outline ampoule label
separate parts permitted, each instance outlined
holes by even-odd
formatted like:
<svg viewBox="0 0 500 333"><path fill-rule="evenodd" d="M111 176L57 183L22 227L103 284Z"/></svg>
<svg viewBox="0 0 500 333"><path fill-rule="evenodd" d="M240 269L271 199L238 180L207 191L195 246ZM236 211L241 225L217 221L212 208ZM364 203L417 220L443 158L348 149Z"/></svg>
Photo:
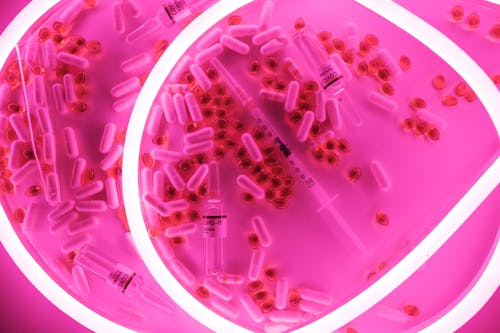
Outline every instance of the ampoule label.
<svg viewBox="0 0 500 333"><path fill-rule="evenodd" d="M225 227L223 219L227 217L223 215L205 215L204 218L203 229L203 233L204 237L215 237L219 236L224 237L225 233L224 230Z"/></svg>
<svg viewBox="0 0 500 333"><path fill-rule="evenodd" d="M320 67L319 72L320 70L321 85L325 91L332 86L336 91L342 84L341 80L345 77L339 71L335 69L335 66L332 60L330 60Z"/></svg>
<svg viewBox="0 0 500 333"><path fill-rule="evenodd" d="M121 265L122 264L117 264L115 270L110 274L110 278L109 282L114 285L121 289L121 290L124 294L127 288L135 276L137 274L125 266Z"/></svg>
<svg viewBox="0 0 500 333"><path fill-rule="evenodd" d="M172 0L164 4L164 9L172 23L175 23L185 18L190 15L191 12L187 6L186 1L182 0Z"/></svg>

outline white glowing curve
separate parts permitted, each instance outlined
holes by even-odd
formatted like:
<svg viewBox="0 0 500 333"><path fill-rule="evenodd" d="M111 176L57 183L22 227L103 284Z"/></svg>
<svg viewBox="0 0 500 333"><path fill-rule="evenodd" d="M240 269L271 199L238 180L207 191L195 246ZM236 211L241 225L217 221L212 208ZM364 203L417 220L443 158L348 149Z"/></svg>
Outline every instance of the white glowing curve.
<svg viewBox="0 0 500 333"><path fill-rule="evenodd" d="M24 275L38 291L61 311L65 313L76 321L93 331L100 332L116 332L131 333L134 332L105 318L90 309L75 299L55 282L40 266L33 258L18 237L3 209L0 209L0 240L9 255ZM46 13L61 0L33 0L15 17L0 36L0 67L4 66L11 52L33 24L40 18L41 14Z"/></svg>
<svg viewBox="0 0 500 333"><path fill-rule="evenodd" d="M142 133L148 114L143 110L149 110L164 80L175 64L203 32L208 30L213 24L234 10L250 2L249 0L244 1L226 0L215 5L190 24L173 42L155 66L137 100L130 121L134 126L129 128L125 144L124 163L124 191L127 214L130 218L130 226L134 240L144 261L157 281L178 304L196 319L215 331L249 332L218 315L201 304L178 282L163 264L147 233L141 211L138 181L138 165ZM476 183L428 236L395 267L370 287L348 302L331 313L304 327L296 332L329 332L342 326L367 310L390 293L423 264L446 242L493 190L500 181L500 159L497 159ZM447 38L420 19L394 3L387 1L357 1L376 12L417 37L451 65L457 72L469 82L486 108L498 131L500 127L500 116L498 112L499 98L498 93L485 73L459 48ZM440 49L440 44L450 46L456 54ZM422 38L418 37L425 34L414 30L413 26L418 27L428 35ZM462 60L469 68L457 63L456 59Z"/></svg>

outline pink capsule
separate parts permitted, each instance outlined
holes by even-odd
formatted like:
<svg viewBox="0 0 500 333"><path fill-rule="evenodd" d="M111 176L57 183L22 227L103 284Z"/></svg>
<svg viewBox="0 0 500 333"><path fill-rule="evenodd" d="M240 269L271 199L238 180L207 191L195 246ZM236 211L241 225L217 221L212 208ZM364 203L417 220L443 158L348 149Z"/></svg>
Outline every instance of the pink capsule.
<svg viewBox="0 0 500 333"><path fill-rule="evenodd" d="M189 113L190 116L193 121L201 121L203 118L200 108L193 93L187 93L184 97Z"/></svg>
<svg viewBox="0 0 500 333"><path fill-rule="evenodd" d="M309 289L308 290L307 288L302 290L300 294L302 299L306 300L320 304L326 305L330 305L333 301L332 296L320 291Z"/></svg>
<svg viewBox="0 0 500 333"><path fill-rule="evenodd" d="M150 64L151 64L153 59L152 58L150 54L146 53L141 53L128 59L122 62L120 66L123 72L128 73L132 72L145 71Z"/></svg>
<svg viewBox="0 0 500 333"><path fill-rule="evenodd" d="M216 297L213 297L211 301L211 305L213 309L220 312L226 316L234 320L238 318L240 315L238 308L229 303L225 300L222 300Z"/></svg>
<svg viewBox="0 0 500 333"><path fill-rule="evenodd" d="M81 185L81 178L86 167L86 160L82 158L78 158L74 160L73 165L71 177L71 188L74 189L79 188Z"/></svg>
<svg viewBox="0 0 500 333"><path fill-rule="evenodd" d="M53 132L53 128L49 113L47 109L48 108L40 107L36 109L36 114L38 122L41 128L43 133L49 133Z"/></svg>
<svg viewBox="0 0 500 333"><path fill-rule="evenodd" d="M171 71L169 77L170 82L179 82L184 75L187 70L188 70L189 66L192 62L192 57L188 55L186 55L180 58L180 59Z"/></svg>
<svg viewBox="0 0 500 333"><path fill-rule="evenodd" d="M286 99L286 95L284 93L280 93L264 89L260 89L259 92L259 97L263 99L268 101L280 103L284 103Z"/></svg>
<svg viewBox="0 0 500 333"><path fill-rule="evenodd" d="M383 110L391 113L396 111L398 107L397 103L394 101L377 92L373 91L368 94L368 98L371 103L376 106Z"/></svg>
<svg viewBox="0 0 500 333"><path fill-rule="evenodd" d="M222 36L223 33L221 28L217 27L215 27L210 30L201 37L198 41L196 45L196 49L199 51L203 51L207 49L219 41ZM196 60L197 63L201 63L200 62Z"/></svg>
<svg viewBox="0 0 500 333"><path fill-rule="evenodd" d="M378 51L378 55L389 70L389 71L392 76L396 76L400 75L402 71L401 68L395 58L385 49L381 49Z"/></svg>
<svg viewBox="0 0 500 333"><path fill-rule="evenodd" d="M275 305L278 310L282 310L286 308L288 302L289 280L286 278L279 278L276 283L276 300ZM259 240L260 242L260 238L259 236Z"/></svg>
<svg viewBox="0 0 500 333"><path fill-rule="evenodd" d="M285 101L284 108L286 112L292 112L295 107L299 96L299 92L300 84L296 81L291 81L288 86L288 88Z"/></svg>
<svg viewBox="0 0 500 333"><path fill-rule="evenodd" d="M259 32L260 30L260 26L256 25L233 25L228 28L228 32L231 36L236 38L241 37L253 36Z"/></svg>
<svg viewBox="0 0 500 333"><path fill-rule="evenodd" d="M138 96L138 92L133 94L129 95L120 99L113 103L113 109L114 111L119 113L128 112L132 110L133 106L134 106Z"/></svg>
<svg viewBox="0 0 500 333"><path fill-rule="evenodd" d="M271 40L279 37L282 33L282 29L279 27L275 26L275 27L263 31L254 35L252 39L252 43L257 46L259 46Z"/></svg>
<svg viewBox="0 0 500 333"><path fill-rule="evenodd" d="M69 4L69 5L65 7L59 16L59 20L58 21L69 25L69 24L73 23L83 10L84 8L84 1L74 1L70 3Z"/></svg>
<svg viewBox="0 0 500 333"><path fill-rule="evenodd" d="M289 44L287 42L283 42L276 39L272 39L261 46L259 51L262 56L268 56L276 53L281 50Z"/></svg>
<svg viewBox="0 0 500 333"><path fill-rule="evenodd" d="M185 286L189 287L194 285L196 281L196 279L191 271L183 264L178 260L174 258L170 262L169 260L170 268L175 275L179 278L181 283Z"/></svg>
<svg viewBox="0 0 500 333"><path fill-rule="evenodd" d="M172 97L170 93L165 92L160 95L161 103L162 107L165 118L168 123L171 124L177 121L177 119L176 110L175 110Z"/></svg>
<svg viewBox="0 0 500 333"><path fill-rule="evenodd" d="M304 115L296 134L296 136L299 142L305 142L308 137L310 131L314 122L315 118L315 114L311 111L307 111Z"/></svg>
<svg viewBox="0 0 500 333"><path fill-rule="evenodd" d="M64 113L66 112L65 99L64 92L64 88L62 84L57 83L52 85L52 92L55 110L60 114Z"/></svg>
<svg viewBox="0 0 500 333"><path fill-rule="evenodd" d="M256 198L259 199L263 199L265 193L263 189L252 180L248 177L245 175L239 175L237 178L237 183L238 185L241 189L250 193Z"/></svg>
<svg viewBox="0 0 500 333"><path fill-rule="evenodd" d="M163 197L164 193L165 175L165 174L162 170L158 170L153 173L153 182L152 187L153 185L152 191L155 195L159 197Z"/></svg>
<svg viewBox="0 0 500 333"><path fill-rule="evenodd" d="M326 120L326 116L325 103L324 99L325 97L323 92L318 90L315 94L316 118L316 120L322 123Z"/></svg>
<svg viewBox="0 0 500 333"><path fill-rule="evenodd" d="M49 230L52 233L56 233L65 228L66 228L72 223L78 220L79 215L75 212L68 212L70 213L64 215L54 223L50 225Z"/></svg>
<svg viewBox="0 0 500 333"><path fill-rule="evenodd" d="M10 180L14 185L17 185L21 183L27 178L31 176L37 172L37 165L35 161L31 160L27 162L17 170L11 175Z"/></svg>
<svg viewBox="0 0 500 333"><path fill-rule="evenodd" d="M259 147L255 141L252 134L248 133L244 133L241 137L241 140L249 155L252 160L256 162L260 162L262 159L262 154Z"/></svg>
<svg viewBox="0 0 500 333"><path fill-rule="evenodd" d="M156 17L152 17L154 18L149 19L137 28L129 33L127 35L125 39L127 43L132 44L136 43L136 42L146 38L150 36L157 31L162 28L161 22Z"/></svg>
<svg viewBox="0 0 500 333"><path fill-rule="evenodd" d="M197 231L197 224L193 223L185 223L180 225L166 228L165 231L165 235L170 238L173 238L178 236L182 236L186 235L191 234Z"/></svg>
<svg viewBox="0 0 500 333"><path fill-rule="evenodd" d="M212 87L212 82L205 72L197 63L191 65L189 69L191 73L202 89L203 88L204 90L208 90Z"/></svg>
<svg viewBox="0 0 500 333"><path fill-rule="evenodd" d="M206 140L208 141L204 141L197 143L186 145L184 146L183 150L184 154L189 155L194 155L205 152L213 150L214 146L214 142L211 140Z"/></svg>
<svg viewBox="0 0 500 333"><path fill-rule="evenodd" d="M61 251L64 253L71 253L71 252L80 250L84 246L92 242L93 238L90 234L89 234L84 233L72 238L61 245Z"/></svg>
<svg viewBox="0 0 500 333"><path fill-rule="evenodd" d="M46 106L47 102L46 97L47 99L44 80L44 77L40 75L36 75L32 77L32 82L33 90L35 101L38 105L39 106Z"/></svg>
<svg viewBox="0 0 500 333"><path fill-rule="evenodd" d="M149 115L147 119L145 130L148 135L153 137L157 135L160 131L161 126L162 124L163 110L161 106L159 105L153 105L151 108Z"/></svg>
<svg viewBox="0 0 500 333"><path fill-rule="evenodd" d="M244 280L243 276L236 274L232 274L224 273L216 276L216 278L219 283L231 285L239 285L243 284Z"/></svg>
<svg viewBox="0 0 500 333"><path fill-rule="evenodd" d="M325 311L325 307L324 305L309 301L305 300L301 300L299 304L299 309L302 311L309 313L313 315L318 316Z"/></svg>
<svg viewBox="0 0 500 333"><path fill-rule="evenodd" d="M164 149L158 149L156 148L151 151L151 156L156 160L170 162L174 162L179 161L182 155L181 153L175 151Z"/></svg>
<svg viewBox="0 0 500 333"><path fill-rule="evenodd" d="M116 98L120 98L130 93L135 92L140 90L142 86L141 84L141 80L137 77L134 76L116 85L111 88L111 95Z"/></svg>
<svg viewBox="0 0 500 333"><path fill-rule="evenodd" d="M209 169L207 164L204 164L199 166L199 167L193 174L188 181L186 185L188 190L192 192L196 191L201 185L205 180L208 174L208 169Z"/></svg>
<svg viewBox="0 0 500 333"><path fill-rule="evenodd" d="M76 265L75 264L71 270L71 272L73 279L73 284L75 288L78 295L82 296L86 296L90 293L90 289L88 281L86 277L84 269L80 266Z"/></svg>
<svg viewBox="0 0 500 333"><path fill-rule="evenodd" d="M165 166L165 172L168 178L174 187L177 191L183 191L186 187L186 185L181 175L180 175L175 167L172 163L170 163Z"/></svg>
<svg viewBox="0 0 500 333"><path fill-rule="evenodd" d="M258 279L263 267L264 261L264 252L261 250L254 250L251 257L249 269L248 273L248 277L250 281L256 280Z"/></svg>
<svg viewBox="0 0 500 333"><path fill-rule="evenodd" d="M151 193L153 190L153 186L152 182L153 178L153 172L151 168L143 168L141 171L141 179L140 183L141 187L141 191L144 193Z"/></svg>
<svg viewBox="0 0 500 333"><path fill-rule="evenodd" d="M75 221L69 224L68 230L68 234L71 235L75 235L80 233L84 233L96 228L99 224L99 220L97 217L93 216L87 218ZM78 209L78 204L76 205L77 209Z"/></svg>
<svg viewBox="0 0 500 333"><path fill-rule="evenodd" d="M282 310L280 311L272 311L269 315L269 320L274 322L287 323L294 323L292 324L299 323L301 320L301 313L298 311L292 311Z"/></svg>
<svg viewBox="0 0 500 333"><path fill-rule="evenodd" d="M215 58L224 52L224 47L219 43L217 43L203 50L201 50L196 54L195 58L195 62L200 65L205 63Z"/></svg>
<svg viewBox="0 0 500 333"><path fill-rule="evenodd" d="M338 103L337 99L331 98L333 99L328 99L325 104L325 109L331 124L332 128L337 129L341 128L342 126L342 119L340 113L339 103Z"/></svg>
<svg viewBox="0 0 500 333"><path fill-rule="evenodd" d="M71 127L65 127L63 130L65 143L66 151L67 156L71 158L75 158L79 156L79 148L74 129Z"/></svg>
<svg viewBox="0 0 500 333"><path fill-rule="evenodd" d="M274 1L272 0L266 0L263 4L259 22L260 26L265 29L265 28L269 27L270 24L273 16L274 8Z"/></svg>
<svg viewBox="0 0 500 333"><path fill-rule="evenodd" d="M156 242L159 254L160 253L161 258L166 260L169 261L175 258L175 253L172 247L163 239L159 238Z"/></svg>
<svg viewBox="0 0 500 333"><path fill-rule="evenodd" d="M80 201L76 203L75 208L77 211L82 212L97 213L104 212L107 210L107 206L105 202L102 200L83 200L85 201Z"/></svg>
<svg viewBox="0 0 500 333"><path fill-rule="evenodd" d="M25 45L23 51L23 57L28 63L33 64L37 61L38 52L37 51L38 46L38 42L35 36L34 35L28 37Z"/></svg>
<svg viewBox="0 0 500 333"><path fill-rule="evenodd" d="M22 166L23 160L23 152L26 146L26 144L19 140L16 140L11 143L10 147L10 151L8 161L8 166L7 164L8 169L12 171L16 170Z"/></svg>
<svg viewBox="0 0 500 333"><path fill-rule="evenodd" d="M263 247L267 247L271 246L272 242L272 239L265 223L262 217L258 216L254 216L251 221L253 229L257 235L259 240L259 242Z"/></svg>
<svg viewBox="0 0 500 333"><path fill-rule="evenodd" d="M125 20L123 8L123 5L121 1L116 0L112 3L113 19L113 25L114 29L117 33L122 34L125 32Z"/></svg>
<svg viewBox="0 0 500 333"><path fill-rule="evenodd" d="M3 108L7 103L9 99L11 91L11 89L8 85L4 83L5 84L0 84L0 108Z"/></svg>
<svg viewBox="0 0 500 333"><path fill-rule="evenodd" d="M57 50L55 44L54 44L51 40L47 41L43 44L43 64L45 68L54 70L57 66Z"/></svg>
<svg viewBox="0 0 500 333"><path fill-rule="evenodd" d="M168 209L173 212L178 211L183 211L189 208L189 203L184 199L177 199L179 200L174 200L168 201L165 203Z"/></svg>
<svg viewBox="0 0 500 333"><path fill-rule="evenodd" d="M214 132L213 128L211 127L206 127L199 130L184 135L184 143L189 144L191 144L209 140L213 138Z"/></svg>
<svg viewBox="0 0 500 333"><path fill-rule="evenodd" d="M59 52L57 56L57 58L59 61L69 65L83 69L87 69L89 66L89 61L85 58L65 52Z"/></svg>
<svg viewBox="0 0 500 333"><path fill-rule="evenodd" d="M249 53L250 49L248 45L245 43L239 40L228 35L225 35L221 37L220 42L224 47L237 53L241 55L245 55Z"/></svg>
<svg viewBox="0 0 500 333"><path fill-rule="evenodd" d="M38 226L39 219L41 212L41 205L38 203L30 203L27 208L26 210L25 217L21 226L22 233L26 236L29 237L35 230Z"/></svg>
<svg viewBox="0 0 500 333"><path fill-rule="evenodd" d="M75 206L75 202L71 200L63 202L49 212L48 214L48 218L49 222L56 222L63 216L73 210Z"/></svg>
<svg viewBox="0 0 500 333"><path fill-rule="evenodd" d="M384 169L380 163L379 161L375 160L370 163L370 169L377 184L382 191L387 191L391 188L391 184L389 179Z"/></svg>
<svg viewBox="0 0 500 333"><path fill-rule="evenodd" d="M145 203L157 213L162 216L168 216L170 212L165 202L164 202L157 196L151 193L147 193L143 195L143 199Z"/></svg>
<svg viewBox="0 0 500 333"><path fill-rule="evenodd" d="M110 122L105 125L101 138L100 142L99 151L103 154L104 154L108 153L111 149L113 145L115 139L117 128L117 127L114 123Z"/></svg>
<svg viewBox="0 0 500 333"><path fill-rule="evenodd" d="M119 206L119 198L117 182L115 178L111 177L110 177L108 178L107 178L105 183L106 189L106 194L107 204L110 209L117 209Z"/></svg>
<svg viewBox="0 0 500 333"><path fill-rule="evenodd" d="M63 76L63 80L64 94L66 103L74 103L78 100L77 99L75 91L74 78L72 74L68 73Z"/></svg>
<svg viewBox="0 0 500 333"><path fill-rule="evenodd" d="M243 307L248 313L253 320L255 322L259 323L263 321L264 320L264 316L260 309L254 302L250 296L245 294L240 299L240 301Z"/></svg>
<svg viewBox="0 0 500 333"><path fill-rule="evenodd" d="M55 156L55 138L54 134L50 133L46 133L43 137L43 143L42 141L43 146L42 155L44 163L51 165L54 164Z"/></svg>
<svg viewBox="0 0 500 333"><path fill-rule="evenodd" d="M100 166L101 170L105 171L110 169L114 164L118 162L118 160L122 157L123 151L123 145L117 144L115 144L109 152L101 162L100 161Z"/></svg>
<svg viewBox="0 0 500 333"><path fill-rule="evenodd" d="M75 199L80 200L88 198L100 192L104 189L104 185L102 181L98 180L91 183L85 185L81 187L77 190L75 192Z"/></svg>
<svg viewBox="0 0 500 333"><path fill-rule="evenodd" d="M175 94L173 97L173 102L177 117L178 120L181 125L185 125L188 122L189 118L185 102L184 96L180 94Z"/></svg>
<svg viewBox="0 0 500 333"><path fill-rule="evenodd" d="M16 113L9 116L9 121L16 134L19 139L20 140L24 142L29 142L30 140L30 135L26 126L24 122L18 113Z"/></svg>

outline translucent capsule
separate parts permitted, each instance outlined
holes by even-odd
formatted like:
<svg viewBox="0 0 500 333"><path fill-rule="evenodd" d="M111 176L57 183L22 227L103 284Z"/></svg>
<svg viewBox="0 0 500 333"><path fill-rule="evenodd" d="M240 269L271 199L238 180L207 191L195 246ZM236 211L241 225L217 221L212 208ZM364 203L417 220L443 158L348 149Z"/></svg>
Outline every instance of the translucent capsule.
<svg viewBox="0 0 500 333"><path fill-rule="evenodd" d="M134 72L143 71L151 64L153 59L152 58L150 54L146 53L141 53L139 54L134 56L122 62L120 66L123 72L128 73Z"/></svg>
<svg viewBox="0 0 500 333"><path fill-rule="evenodd" d="M259 97L263 99L268 101L280 103L284 103L286 99L286 95L283 93L275 92L268 90L264 89L260 89L259 92Z"/></svg>
<svg viewBox="0 0 500 333"><path fill-rule="evenodd" d="M298 311L293 311L281 310L279 311L272 311L269 315L269 319L273 322L287 323L294 324L301 322L301 317L302 319L301 313Z"/></svg>
<svg viewBox="0 0 500 333"><path fill-rule="evenodd" d="M260 26L256 25L234 25L236 26L230 26L228 29L228 33L233 37L237 37L235 38L242 37L253 36L259 32L260 30Z"/></svg>
<svg viewBox="0 0 500 333"><path fill-rule="evenodd" d="M152 156L155 160L171 162L179 161L182 155L179 152L165 149L160 149L156 148L151 151Z"/></svg>
<svg viewBox="0 0 500 333"><path fill-rule="evenodd" d="M281 278L277 280L276 287L276 308L279 310L284 310L286 307L288 302L289 280L286 278Z"/></svg>
<svg viewBox="0 0 500 333"><path fill-rule="evenodd" d="M164 169L167 176L171 183L177 191L183 191L186 187L186 185L182 177L172 163L170 163L166 165Z"/></svg>
<svg viewBox="0 0 500 333"><path fill-rule="evenodd" d="M333 300L332 296L323 292L307 288L303 289L302 288L300 295L302 299L306 300L320 304L326 305L330 305L333 301Z"/></svg>
<svg viewBox="0 0 500 333"><path fill-rule="evenodd" d="M242 190L247 192L251 194L258 199L263 199L265 194L264 190L252 180L248 177L245 175L239 175L237 178L237 183L238 185Z"/></svg>
<svg viewBox="0 0 500 333"><path fill-rule="evenodd" d="M73 165L71 176L71 188L74 189L78 188L81 186L81 182L82 176L86 167L86 160L82 158L78 158L74 160Z"/></svg>
<svg viewBox="0 0 500 333"><path fill-rule="evenodd" d="M379 317L395 322L402 323L406 323L408 320L407 316L402 311L386 306L380 306L376 309L376 313Z"/></svg>
<svg viewBox="0 0 500 333"><path fill-rule="evenodd" d="M467 18L466 20L467 24L470 29L476 29L479 27L480 23L480 18L478 14L476 13L471 13Z"/></svg>
<svg viewBox="0 0 500 333"><path fill-rule="evenodd" d="M57 83L52 85L52 94L54 103L54 107L56 111L60 114L65 112L66 111L65 102L65 95L64 88L62 84Z"/></svg>
<svg viewBox="0 0 500 333"><path fill-rule="evenodd" d="M300 85L297 81L291 81L288 86L287 94L285 99L284 108L286 112L292 112L295 107L296 106L299 95L299 91Z"/></svg>
<svg viewBox="0 0 500 333"><path fill-rule="evenodd" d="M175 108L173 102L172 96L169 94L171 93L163 92L160 97L163 111L166 121L170 124L171 124L177 121L177 117Z"/></svg>
<svg viewBox="0 0 500 333"><path fill-rule="evenodd" d="M260 323L264 320L264 316L259 307L253 302L252 298L248 295L245 295L241 296L240 301L243 307L247 312L250 316L254 322Z"/></svg>
<svg viewBox="0 0 500 333"><path fill-rule="evenodd" d="M184 236L190 234L191 234L197 231L197 224L193 223L185 223L180 225L166 228L165 231L165 235L170 238L171 238L179 236Z"/></svg>
<svg viewBox="0 0 500 333"><path fill-rule="evenodd" d="M77 200L81 200L92 196L102 191L104 187L104 185L102 181L98 180L97 181L87 184L75 191L75 197Z"/></svg>
<svg viewBox="0 0 500 333"><path fill-rule="evenodd" d="M130 93L135 92L140 90L142 86L141 84L141 80L137 77L134 76L124 81L119 83L111 88L111 95L116 98L120 98Z"/></svg>
<svg viewBox="0 0 500 333"><path fill-rule="evenodd" d="M183 97L185 97L185 101L189 112L190 118L194 121L201 121L203 118L200 108L193 93L188 93ZM174 102L175 104L175 99Z"/></svg>
<svg viewBox="0 0 500 333"><path fill-rule="evenodd" d="M324 122L326 119L325 99L324 92L318 90L315 94L316 117L316 120L320 122Z"/></svg>
<svg viewBox="0 0 500 333"><path fill-rule="evenodd" d="M262 270L264 262L264 252L261 250L254 250L251 257L248 275L249 280L257 280Z"/></svg>
<svg viewBox="0 0 500 333"><path fill-rule="evenodd" d="M173 259L168 263L170 264L170 268L185 286L192 286L196 283L196 279L192 272L183 264L178 260L177 259Z"/></svg>
<svg viewBox="0 0 500 333"><path fill-rule="evenodd" d="M50 225L49 230L50 232L55 233L56 233L63 229L68 228L69 225L74 222L78 220L79 216L78 213L74 212L69 212L61 217L56 221Z"/></svg>
<svg viewBox="0 0 500 333"><path fill-rule="evenodd" d="M301 300L299 304L299 309L302 311L318 316L325 311L325 307L324 305L309 301L305 300Z"/></svg>
<svg viewBox="0 0 500 333"><path fill-rule="evenodd" d="M391 184L389 179L384 169L380 163L380 162L375 160L370 163L370 169L377 184L381 191L387 191L391 188Z"/></svg>
<svg viewBox="0 0 500 333"><path fill-rule="evenodd" d="M117 181L116 179L112 177L108 177L105 182L106 194L107 204L110 209L116 209L119 207L120 201L118 192L118 188Z"/></svg>
<svg viewBox="0 0 500 333"><path fill-rule="evenodd" d="M75 209L80 212L84 212L95 213L105 212L108 208L106 202L102 200L82 200L84 201L80 201L75 204Z"/></svg>
<svg viewBox="0 0 500 333"><path fill-rule="evenodd" d="M10 182L15 185L17 185L21 183L26 179L36 173L37 169L37 165L35 161L31 160L27 162L12 174L10 178Z"/></svg>
<svg viewBox="0 0 500 333"><path fill-rule="evenodd" d="M223 32L221 28L217 27L215 27L210 30L201 37L198 41L196 45L196 50L201 51L205 50L211 46L219 41L222 36ZM201 62L195 61L199 63Z"/></svg>
<svg viewBox="0 0 500 333"><path fill-rule="evenodd" d="M259 51L262 56L268 56L276 53L284 48L288 45L288 40L281 41L277 39L271 39L271 40L267 42L261 46Z"/></svg>
<svg viewBox="0 0 500 333"><path fill-rule="evenodd" d="M87 69L89 66L89 61L85 58L69 53L65 52L59 52L57 56L57 58L60 62L76 67L83 69Z"/></svg>
<svg viewBox="0 0 500 333"><path fill-rule="evenodd" d="M133 44L152 35L162 27L161 22L155 17L147 20L142 24L134 30L127 34L125 39L128 44Z"/></svg>
<svg viewBox="0 0 500 333"><path fill-rule="evenodd" d="M201 185L205 180L208 174L208 169L209 169L207 164L203 164L196 170L188 181L186 185L187 189L190 191L196 191Z"/></svg>
<svg viewBox="0 0 500 333"><path fill-rule="evenodd" d="M238 285L243 284L244 280L243 276L236 274L232 274L224 273L216 276L216 278L219 283L231 285Z"/></svg>
<svg viewBox="0 0 500 333"><path fill-rule="evenodd" d="M123 6L123 2L118 0L114 0L112 4L113 18L113 26L116 33L123 34L125 31L125 20Z"/></svg>
<svg viewBox="0 0 500 333"><path fill-rule="evenodd" d="M389 52L385 49L381 49L377 54L389 70L390 74L394 76L398 76L401 72L401 68L399 64Z"/></svg>
<svg viewBox="0 0 500 333"><path fill-rule="evenodd" d="M241 140L249 155L252 160L256 162L260 162L262 159L262 154L259 147L250 133L246 132L241 136Z"/></svg>
<svg viewBox="0 0 500 333"><path fill-rule="evenodd" d="M168 209L172 212L176 212L183 211L189 208L189 203L184 199L177 199L179 200L174 200L168 201L165 203Z"/></svg>
<svg viewBox="0 0 500 333"><path fill-rule="evenodd" d="M87 279L85 273L84 269L80 266L76 265L72 268L71 272L73 279L73 283L77 292L80 296L85 296L89 294L90 290L89 284Z"/></svg>
<svg viewBox="0 0 500 333"><path fill-rule="evenodd" d="M71 235L75 235L81 233L85 233L94 229L99 225L99 219L94 216L83 219L74 221L70 223L69 222L68 230L68 234ZM94 209L92 212L96 212Z"/></svg>
<svg viewBox="0 0 500 333"><path fill-rule="evenodd" d="M201 65L215 58L223 53L224 49L220 42L215 44L197 53L195 57L195 62Z"/></svg>
<svg viewBox="0 0 500 333"><path fill-rule="evenodd" d="M303 77L303 76L299 68L293 59L287 56L284 60L284 65L285 69L292 78L297 81L301 81Z"/></svg>
<svg viewBox="0 0 500 333"><path fill-rule="evenodd" d="M192 132L188 134L184 135L184 142L187 144L191 144L195 143L209 140L213 138L214 132L213 128L211 127L206 127L196 131Z"/></svg>
<svg viewBox="0 0 500 333"><path fill-rule="evenodd" d="M102 161L101 161L99 167L100 165L101 170L105 171L109 169L115 164L116 164L121 157L122 157L123 151L123 145L117 144L115 144L108 153Z"/></svg>
<svg viewBox="0 0 500 333"><path fill-rule="evenodd" d="M21 141L26 142L30 141L30 135L26 126L23 120L20 115L16 113L9 116L9 121L17 136Z"/></svg>
<svg viewBox="0 0 500 333"><path fill-rule="evenodd" d="M99 151L104 154L108 153L111 149L113 145L115 139L117 128L117 127L114 123L110 122L105 125L101 138L100 142Z"/></svg>
<svg viewBox="0 0 500 333"><path fill-rule="evenodd" d="M221 300L220 298L213 298L211 302L211 305L215 310L220 312L226 316L232 319L236 319L240 316L240 312L238 308L229 303L225 300Z"/></svg>
<svg viewBox="0 0 500 333"><path fill-rule="evenodd" d="M214 279L212 278L207 278L203 281L203 285L213 294L219 297L225 301L230 301L232 298L232 293L230 289L222 285Z"/></svg>
<svg viewBox="0 0 500 333"><path fill-rule="evenodd" d="M195 63L190 66L189 69L192 74L198 83L204 90L208 90L210 89L212 85L212 81L210 79L199 65Z"/></svg>
<svg viewBox="0 0 500 333"><path fill-rule="evenodd" d="M151 193L147 193L143 195L143 199L145 203L157 213L162 216L168 216L170 212L165 202L164 202L157 196Z"/></svg>
<svg viewBox="0 0 500 333"><path fill-rule="evenodd" d="M68 73L63 76L63 81L64 95L66 103L73 103L77 102L76 92L75 91L74 78L72 74Z"/></svg>
<svg viewBox="0 0 500 333"><path fill-rule="evenodd" d="M245 43L235 38L228 35L223 35L220 40L220 44L226 48L235 52L241 55L245 55L249 53L250 49L248 45Z"/></svg>
<svg viewBox="0 0 500 333"><path fill-rule="evenodd" d="M442 97L441 101L443 105L448 106L456 106L458 103L458 99L455 97L450 95L446 95Z"/></svg>
<svg viewBox="0 0 500 333"><path fill-rule="evenodd" d="M315 113L311 111L305 111L304 115L297 131L296 136L299 142L304 142L307 140L315 119Z"/></svg>
<svg viewBox="0 0 500 333"><path fill-rule="evenodd" d="M175 94L173 97L173 102L177 117L178 120L181 125L185 125L187 123L188 119L188 114L185 102L184 96L180 94Z"/></svg>
<svg viewBox="0 0 500 333"><path fill-rule="evenodd" d="M208 141L204 141L187 145L184 146L183 150L184 154L189 155L194 155L210 151L214 149L214 142L211 140L206 140Z"/></svg>
<svg viewBox="0 0 500 333"><path fill-rule="evenodd" d="M137 99L138 95L138 93L134 93L126 96L118 100L113 103L113 110L118 113L129 112L133 107Z"/></svg>
<svg viewBox="0 0 500 333"><path fill-rule="evenodd" d="M274 9L274 0L268 0L264 1L260 16L259 23L260 26L265 29L265 28L269 27L270 24L273 17Z"/></svg>
<svg viewBox="0 0 500 333"><path fill-rule="evenodd" d="M268 229L264 222L263 218L259 216L254 216L251 220L252 226L258 238L260 243L263 247L267 247L271 246L272 242L272 238L271 237Z"/></svg>
<svg viewBox="0 0 500 333"><path fill-rule="evenodd" d="M392 113L396 111L398 107L397 103L391 99L390 99L379 93L374 91L373 91L368 94L368 99L372 104L385 111L390 112Z"/></svg>
<svg viewBox="0 0 500 333"><path fill-rule="evenodd" d="M74 129L71 127L65 127L63 130L64 136L64 140L66 149L66 153L68 157L73 158L75 158L79 156L79 148Z"/></svg>

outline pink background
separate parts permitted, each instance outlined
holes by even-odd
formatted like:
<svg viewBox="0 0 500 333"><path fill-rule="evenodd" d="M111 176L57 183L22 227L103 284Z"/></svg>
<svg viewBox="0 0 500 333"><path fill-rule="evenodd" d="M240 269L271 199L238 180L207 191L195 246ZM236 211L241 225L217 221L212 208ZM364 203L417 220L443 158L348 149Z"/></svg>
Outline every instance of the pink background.
<svg viewBox="0 0 500 333"><path fill-rule="evenodd" d="M4 248L0 245L0 267L2 271L0 275L0 332L8 333L13 332L54 332L55 327L60 332L84 333L89 331L63 313L42 296L29 282L10 259ZM460 332L464 333L475 332L493 333L498 331L500 324L498 314L500 307L500 291L498 290L490 301ZM0 0L0 30L2 31L21 8L30 1L24 0L18 0L12 1ZM491 207L493 205L485 205L490 207L481 207L486 210L486 218L498 218L498 208ZM500 191L495 191L494 198L490 198L489 202L500 202Z"/></svg>

